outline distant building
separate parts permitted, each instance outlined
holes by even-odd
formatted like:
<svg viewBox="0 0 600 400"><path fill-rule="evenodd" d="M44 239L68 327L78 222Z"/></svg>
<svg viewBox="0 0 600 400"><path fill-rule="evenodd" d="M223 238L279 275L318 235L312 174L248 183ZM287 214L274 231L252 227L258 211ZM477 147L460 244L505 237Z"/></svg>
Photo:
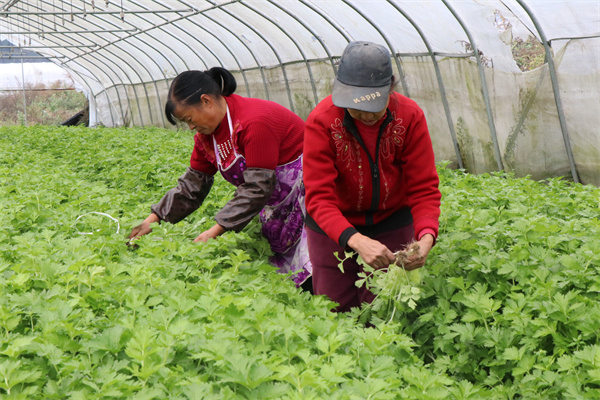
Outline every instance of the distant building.
<svg viewBox="0 0 600 400"><path fill-rule="evenodd" d="M0 64L19 63L33 63L31 62L40 63L45 63L50 62L48 59L40 55L39 53L18 47L13 44L7 40L0 40Z"/></svg>
<svg viewBox="0 0 600 400"><path fill-rule="evenodd" d="M36 52L14 46L9 40L0 40L0 63L2 66L0 69L0 93L23 89L24 86L29 87L43 85L50 85L57 81L72 82L69 74L62 68Z"/></svg>

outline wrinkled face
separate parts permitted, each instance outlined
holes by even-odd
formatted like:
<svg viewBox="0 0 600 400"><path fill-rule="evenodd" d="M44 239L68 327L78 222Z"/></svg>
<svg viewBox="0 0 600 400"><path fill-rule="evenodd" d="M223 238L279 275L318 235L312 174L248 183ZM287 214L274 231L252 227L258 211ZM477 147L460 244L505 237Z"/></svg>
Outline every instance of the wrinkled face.
<svg viewBox="0 0 600 400"><path fill-rule="evenodd" d="M348 109L350 116L354 119L359 121L368 126L375 125L385 114L387 110L387 107L389 103L389 97L386 105L381 111L375 112L369 112L353 109Z"/></svg>
<svg viewBox="0 0 600 400"><path fill-rule="evenodd" d="M211 135L219 125L224 115L219 108L216 100L210 96L206 95L202 95L202 99L201 103L192 105L177 104L174 111L173 116L179 120L187 124L190 129L195 132L198 132L204 135Z"/></svg>

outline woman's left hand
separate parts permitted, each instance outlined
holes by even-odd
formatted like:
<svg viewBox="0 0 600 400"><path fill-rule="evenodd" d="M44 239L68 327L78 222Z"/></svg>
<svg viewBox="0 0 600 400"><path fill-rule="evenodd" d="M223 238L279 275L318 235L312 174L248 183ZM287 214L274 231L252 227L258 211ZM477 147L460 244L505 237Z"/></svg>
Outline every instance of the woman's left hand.
<svg viewBox="0 0 600 400"><path fill-rule="evenodd" d="M409 256L404 264L404 269L408 271L416 269L422 267L425 263L429 252L433 246L434 242L434 237L430 234L426 234L417 242L418 246L418 253Z"/></svg>
<svg viewBox="0 0 600 400"><path fill-rule="evenodd" d="M207 230L201 233L194 241L195 242L206 242L210 239L212 239L218 236L219 236L225 232L225 230L221 225L217 224L214 225L214 226Z"/></svg>

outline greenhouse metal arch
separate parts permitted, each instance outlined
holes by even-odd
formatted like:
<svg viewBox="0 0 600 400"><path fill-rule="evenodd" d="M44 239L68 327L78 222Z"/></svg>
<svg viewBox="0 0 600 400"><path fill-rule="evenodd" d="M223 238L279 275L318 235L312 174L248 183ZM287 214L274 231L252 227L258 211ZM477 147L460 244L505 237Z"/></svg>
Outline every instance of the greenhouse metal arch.
<svg viewBox="0 0 600 400"><path fill-rule="evenodd" d="M437 160L450 160L450 165L475 173L506 171L539 179L561 175L580 183L600 185L600 9L598 1L460 1L456 0L414 1L307 0L121 1L0 0L0 35L20 48L34 50L66 69L85 91L90 103L90 126L167 126L163 110L170 81L182 71L222 66L232 71L238 80L238 94L276 101L305 118L318 101L330 94L337 61L348 41L367 40L386 45L394 56L395 72L399 82L397 90L415 100L425 110Z"/></svg>

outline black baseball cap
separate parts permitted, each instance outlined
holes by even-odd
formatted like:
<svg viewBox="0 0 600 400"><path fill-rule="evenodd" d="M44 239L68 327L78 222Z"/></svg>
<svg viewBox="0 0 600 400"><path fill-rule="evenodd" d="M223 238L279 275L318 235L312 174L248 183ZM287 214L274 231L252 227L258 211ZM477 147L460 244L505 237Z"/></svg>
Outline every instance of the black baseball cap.
<svg viewBox="0 0 600 400"><path fill-rule="evenodd" d="M336 78L333 85L332 98L333 104L338 107L355 109L368 112L379 112L385 108L391 88L393 73L390 52L383 46L368 41L355 41L348 44L341 57Z"/></svg>

